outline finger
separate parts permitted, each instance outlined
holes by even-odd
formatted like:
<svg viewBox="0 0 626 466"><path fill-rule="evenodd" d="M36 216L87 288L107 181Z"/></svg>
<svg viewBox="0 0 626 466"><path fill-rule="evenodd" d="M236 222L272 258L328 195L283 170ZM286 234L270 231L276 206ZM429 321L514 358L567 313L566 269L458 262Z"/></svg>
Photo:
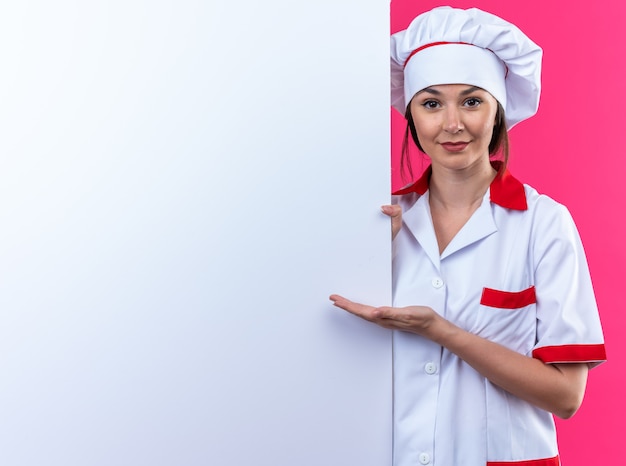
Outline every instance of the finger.
<svg viewBox="0 0 626 466"><path fill-rule="evenodd" d="M339 295L334 295L329 296L331 300L335 306L360 317L370 320L373 319L372 312L375 309L371 306L366 305L359 303L353 302Z"/></svg>
<svg viewBox="0 0 626 466"><path fill-rule="evenodd" d="M329 298L333 303L334 305L343 309L347 310L349 310L345 308L352 306L354 303L340 295L334 294L329 297Z"/></svg>
<svg viewBox="0 0 626 466"><path fill-rule="evenodd" d="M392 234L392 239L394 239L401 228L402 224L402 208L398 205L385 205L381 207L383 212L391 218Z"/></svg>
<svg viewBox="0 0 626 466"><path fill-rule="evenodd" d="M393 219L399 217L401 217L402 213L402 208L398 205L383 205L381 208L382 212L386 215L387 215Z"/></svg>
<svg viewBox="0 0 626 466"><path fill-rule="evenodd" d="M350 301L340 295L335 294L331 294L329 298L333 303L333 304L338 305L337 303L342 303L348 301Z"/></svg>

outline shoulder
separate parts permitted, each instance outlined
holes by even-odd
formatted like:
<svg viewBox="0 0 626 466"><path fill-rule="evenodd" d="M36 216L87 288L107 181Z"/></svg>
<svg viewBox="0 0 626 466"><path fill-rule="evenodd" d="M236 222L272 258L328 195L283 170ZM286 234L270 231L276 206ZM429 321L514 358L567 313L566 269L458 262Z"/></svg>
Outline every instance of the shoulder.
<svg viewBox="0 0 626 466"><path fill-rule="evenodd" d="M547 195L538 193L532 186L524 185L527 194L528 208L527 213L530 231L530 245L536 254L542 255L548 251L560 251L561 254L572 253L576 255L584 255L581 237L573 217L567 207Z"/></svg>
<svg viewBox="0 0 626 466"><path fill-rule="evenodd" d="M573 219L568 208L548 195L539 193L536 189L524 183L524 187L528 208L528 215L532 217L534 221L540 224L551 224L556 221L569 223L573 223Z"/></svg>

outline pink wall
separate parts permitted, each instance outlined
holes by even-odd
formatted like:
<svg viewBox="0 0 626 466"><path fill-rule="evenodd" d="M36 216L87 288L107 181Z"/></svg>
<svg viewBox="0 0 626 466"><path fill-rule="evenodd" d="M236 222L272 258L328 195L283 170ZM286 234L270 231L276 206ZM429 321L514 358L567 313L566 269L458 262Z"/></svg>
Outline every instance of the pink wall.
<svg viewBox="0 0 626 466"><path fill-rule="evenodd" d="M544 49L542 97L538 115L511 130L511 169L518 178L569 207L578 225L588 256L606 338L609 362L591 371L584 405L573 419L558 422L562 459L565 466L622 464L624 397L626 378L624 362L626 348L624 300L618 298L621 289L626 288L624 268L626 261L625 233L626 165L626 147L622 147L622 139L626 139L626 87L624 80L626 45L623 35L626 24L626 1L614 0L555 2L547 0L530 0L511 2L499 0L451 1L444 3L426 0L392 0L391 33L404 29L417 14L443 4L462 8L477 7L498 15L516 24ZM405 184L400 180L398 158L405 120L392 110L392 163L395 189Z"/></svg>

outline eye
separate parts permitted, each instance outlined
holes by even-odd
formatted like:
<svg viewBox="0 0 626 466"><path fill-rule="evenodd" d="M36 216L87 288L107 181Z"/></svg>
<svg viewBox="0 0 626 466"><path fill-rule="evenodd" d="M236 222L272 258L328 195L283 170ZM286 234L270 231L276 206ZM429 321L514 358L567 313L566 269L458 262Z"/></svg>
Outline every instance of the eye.
<svg viewBox="0 0 626 466"><path fill-rule="evenodd" d="M479 98L474 97L470 97L472 98L468 98L464 103L464 106L471 108L474 108L479 106L482 102Z"/></svg>
<svg viewBox="0 0 626 466"><path fill-rule="evenodd" d="M427 100L421 103L422 106L427 109L435 109L439 108L440 104L435 100Z"/></svg>

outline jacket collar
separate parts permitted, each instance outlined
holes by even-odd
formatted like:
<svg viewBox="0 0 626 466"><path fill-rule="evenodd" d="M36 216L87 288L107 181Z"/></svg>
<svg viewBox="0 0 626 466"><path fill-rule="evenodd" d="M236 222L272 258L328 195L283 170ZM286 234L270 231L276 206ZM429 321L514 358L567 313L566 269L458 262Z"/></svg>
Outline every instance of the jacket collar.
<svg viewBox="0 0 626 466"><path fill-rule="evenodd" d="M490 185L490 201L502 207L513 210L527 210L527 204L525 190L523 184L511 175L508 169L505 169L503 173L498 173ZM402 195L412 193L416 193L420 195L425 194L429 187L429 183L432 172L432 166L429 166L418 180L412 184L392 193L395 195ZM493 161L492 166L499 171L502 165L502 161Z"/></svg>

